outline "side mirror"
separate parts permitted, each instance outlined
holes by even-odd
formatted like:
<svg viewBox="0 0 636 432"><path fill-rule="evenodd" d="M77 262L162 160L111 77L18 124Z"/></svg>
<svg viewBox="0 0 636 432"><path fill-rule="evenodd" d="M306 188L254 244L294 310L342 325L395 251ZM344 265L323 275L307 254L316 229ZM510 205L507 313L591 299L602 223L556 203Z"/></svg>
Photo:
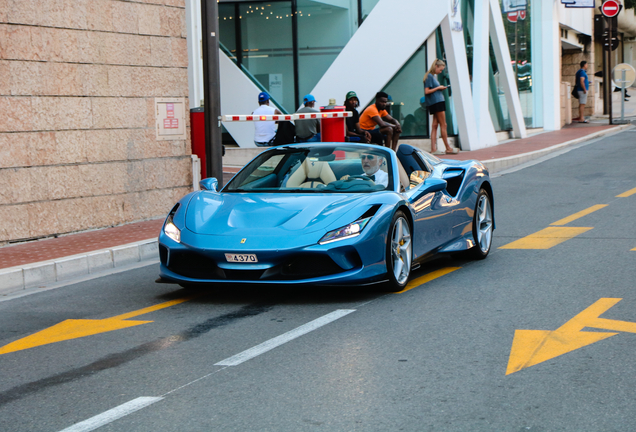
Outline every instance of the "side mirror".
<svg viewBox="0 0 636 432"><path fill-rule="evenodd" d="M206 178L200 181L199 185L202 190L208 190L213 192L217 192L218 185L218 181L216 178L212 177L210 178Z"/></svg>
<svg viewBox="0 0 636 432"><path fill-rule="evenodd" d="M416 200L422 197L427 194L445 190L447 186L447 182L445 180L430 178L420 181L419 183L413 184L413 175L418 172L411 173L411 180L412 188L419 188L413 197Z"/></svg>
<svg viewBox="0 0 636 432"><path fill-rule="evenodd" d="M429 179L424 182L424 184L422 190L423 193L429 193L441 191L445 190L447 186L447 182L445 180L439 179Z"/></svg>

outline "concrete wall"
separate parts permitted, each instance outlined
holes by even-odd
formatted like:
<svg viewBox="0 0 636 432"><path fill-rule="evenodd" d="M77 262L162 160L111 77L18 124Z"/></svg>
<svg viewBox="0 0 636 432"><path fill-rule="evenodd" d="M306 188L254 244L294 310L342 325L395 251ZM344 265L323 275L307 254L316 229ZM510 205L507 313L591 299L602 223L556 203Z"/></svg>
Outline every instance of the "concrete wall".
<svg viewBox="0 0 636 432"><path fill-rule="evenodd" d="M188 97L186 32L184 0L146 0L137 2L114 0L0 0L0 164L0 244L9 242L114 225L158 217L166 214L175 201L191 189L192 179L189 140L159 141L155 139L154 97Z"/></svg>

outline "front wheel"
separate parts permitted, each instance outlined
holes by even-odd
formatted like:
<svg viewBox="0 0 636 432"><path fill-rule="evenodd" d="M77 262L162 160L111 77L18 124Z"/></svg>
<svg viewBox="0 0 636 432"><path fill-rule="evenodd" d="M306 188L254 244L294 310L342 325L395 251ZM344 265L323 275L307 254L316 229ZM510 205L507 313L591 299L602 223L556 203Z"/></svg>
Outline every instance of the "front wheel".
<svg viewBox="0 0 636 432"><path fill-rule="evenodd" d="M412 246L411 231L409 223L406 217L402 211L397 211L393 217L388 233L386 253L386 264L389 281L386 287L387 291L396 292L403 290L406 286L409 278L412 265Z"/></svg>
<svg viewBox="0 0 636 432"><path fill-rule="evenodd" d="M473 259L485 259L488 255L490 251L492 243L493 227L493 213L489 194L485 189L481 189L478 196L473 219L473 237L476 244L470 251Z"/></svg>

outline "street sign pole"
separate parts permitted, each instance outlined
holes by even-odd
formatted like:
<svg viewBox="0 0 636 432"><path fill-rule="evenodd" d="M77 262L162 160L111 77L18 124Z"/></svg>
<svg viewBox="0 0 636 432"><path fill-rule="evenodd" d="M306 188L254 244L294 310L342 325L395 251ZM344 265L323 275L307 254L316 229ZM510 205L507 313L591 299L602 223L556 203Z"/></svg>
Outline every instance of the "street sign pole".
<svg viewBox="0 0 636 432"><path fill-rule="evenodd" d="M621 72L621 124L625 124L624 113L625 90L624 82L625 83L626 81L626 70L623 69Z"/></svg>
<svg viewBox="0 0 636 432"><path fill-rule="evenodd" d="M223 185L223 170L222 166L223 148L221 138L220 113L220 86L219 63L218 16L218 7L217 0L201 0L203 60L204 90L204 102L206 165L206 172L209 177L215 177L218 181L219 186Z"/></svg>
<svg viewBox="0 0 636 432"><path fill-rule="evenodd" d="M609 48L607 51L608 60L607 63L607 73L608 79L612 69L612 58L611 60L612 52L612 26L613 18L606 18L609 22L608 21L609 35ZM612 100L613 94L611 80L609 78L607 82L609 100L608 101L609 125L613 125L612 116Z"/></svg>

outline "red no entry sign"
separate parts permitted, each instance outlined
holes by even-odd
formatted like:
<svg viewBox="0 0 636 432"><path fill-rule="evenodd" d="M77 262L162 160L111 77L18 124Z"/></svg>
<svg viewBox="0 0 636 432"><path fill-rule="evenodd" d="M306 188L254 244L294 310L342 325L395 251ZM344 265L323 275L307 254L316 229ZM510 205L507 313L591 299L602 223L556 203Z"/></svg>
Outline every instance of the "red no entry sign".
<svg viewBox="0 0 636 432"><path fill-rule="evenodd" d="M601 11L604 16L610 18L617 16L620 11L620 4L615 0L608 0L604 1L601 7Z"/></svg>

